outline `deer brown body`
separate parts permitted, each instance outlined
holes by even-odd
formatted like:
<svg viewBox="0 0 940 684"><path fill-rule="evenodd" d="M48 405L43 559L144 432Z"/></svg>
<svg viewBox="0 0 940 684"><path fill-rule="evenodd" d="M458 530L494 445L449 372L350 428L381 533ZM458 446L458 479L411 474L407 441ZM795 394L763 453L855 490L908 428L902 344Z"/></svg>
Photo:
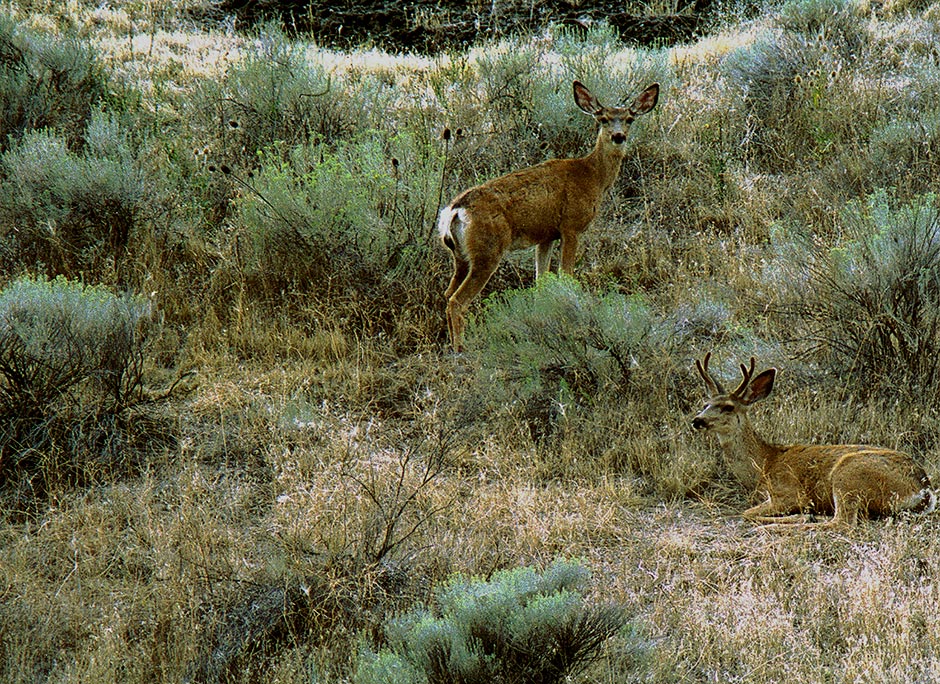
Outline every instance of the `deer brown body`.
<svg viewBox="0 0 940 684"><path fill-rule="evenodd" d="M753 377L755 360L751 357L749 369L741 364L743 380L733 392L727 393L708 371L709 353L702 362L695 362L709 394L705 408L693 419L693 427L715 433L730 462L749 465L755 472L759 490L767 499L744 511L742 516L760 522L830 526L854 526L860 516L877 517L907 511L927 513L934 511L936 499L927 474L908 454L890 449L864 445L775 445L764 440L751 426L747 413L748 406L770 394L776 374L774 367ZM819 523L806 523L806 512L833 515L830 520Z"/></svg>
<svg viewBox="0 0 940 684"><path fill-rule="evenodd" d="M455 351L461 351L465 311L493 274L506 252L536 246L536 277L548 270L554 241L561 240L560 268L569 274L573 272L579 237L589 226L597 214L602 198L617 178L626 152L626 134L635 117L653 110L658 98L659 84L652 84L627 107L604 107L586 87L575 80L573 87L576 104L600 125L594 150L585 157L573 159L555 159L489 181L460 193L440 214L438 228L441 239L454 255L454 274L446 291L448 332Z"/></svg>

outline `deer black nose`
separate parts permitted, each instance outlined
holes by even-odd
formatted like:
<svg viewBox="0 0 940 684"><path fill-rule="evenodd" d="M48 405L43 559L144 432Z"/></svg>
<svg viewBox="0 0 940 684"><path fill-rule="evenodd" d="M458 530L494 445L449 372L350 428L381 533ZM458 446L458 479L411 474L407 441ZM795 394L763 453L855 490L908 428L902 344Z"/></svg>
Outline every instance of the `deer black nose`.
<svg viewBox="0 0 940 684"><path fill-rule="evenodd" d="M707 428L707 424L705 420L700 417L695 417L692 423L692 427L695 429L703 429Z"/></svg>
<svg viewBox="0 0 940 684"><path fill-rule="evenodd" d="M611 139L613 143L619 145L625 142L626 136L622 133L612 133Z"/></svg>

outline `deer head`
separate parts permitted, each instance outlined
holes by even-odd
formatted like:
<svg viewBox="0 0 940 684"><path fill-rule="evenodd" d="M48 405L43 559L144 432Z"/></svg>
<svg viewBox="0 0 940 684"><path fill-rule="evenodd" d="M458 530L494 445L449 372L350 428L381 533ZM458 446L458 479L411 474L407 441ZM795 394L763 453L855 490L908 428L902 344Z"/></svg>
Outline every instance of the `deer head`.
<svg viewBox="0 0 940 684"><path fill-rule="evenodd" d="M573 86L574 97L577 105L583 112L593 117L600 127L598 141L600 145L610 144L619 150L627 140L627 133L635 118L652 110L658 101L659 85L654 83L644 91L629 105L617 107L605 107L590 90L578 81L574 81Z"/></svg>
<svg viewBox="0 0 940 684"><path fill-rule="evenodd" d="M755 359L751 356L749 368L741 364L742 380L736 389L730 393L725 391L719 382L712 377L707 368L711 354L707 353L702 362L696 361L696 367L705 384L708 395L705 406L694 418L692 424L693 428L714 431L719 437L733 435L739 433L747 423L747 406L766 397L771 393L777 369L771 367L754 377Z"/></svg>

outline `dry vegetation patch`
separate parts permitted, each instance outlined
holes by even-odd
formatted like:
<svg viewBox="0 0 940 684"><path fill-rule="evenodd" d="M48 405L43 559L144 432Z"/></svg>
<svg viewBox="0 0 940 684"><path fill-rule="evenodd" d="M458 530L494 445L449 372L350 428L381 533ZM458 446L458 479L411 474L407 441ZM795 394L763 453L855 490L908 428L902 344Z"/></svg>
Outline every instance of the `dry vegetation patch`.
<svg viewBox="0 0 940 684"><path fill-rule="evenodd" d="M553 567L585 569L578 591L524 604L536 627L612 605L622 619L572 681L932 681L938 677L938 530L936 517L870 521L851 531L771 533L743 523L736 514L748 505L747 478L688 427L703 397L691 362L712 350L726 378L751 354L780 369L776 402L752 416L762 433L780 442L871 443L909 451L939 483L940 224L934 192L940 174L936 4L898 3L882 8L844 0L790 0L761 7L725 8L714 35L677 47L628 48L603 22L584 32L557 27L436 55L389 55L371 47L335 52L269 24L244 31L199 3L14 3L0 9L0 294L27 277L84 290L69 312L86 312L88 293L128 293L151 313L132 336L133 381L114 394L100 368L44 400L15 378L0 379L0 399L29 397L36 421L0 423L0 680L12 682L372 682L429 683L431 669L391 660L395 616L456 633L467 624L441 622L441 588L458 586L477 597ZM532 254L509 256L470 310L465 354L447 352L443 297L450 264L433 231L438 207L459 189L547 158L587 153L594 131L569 98L575 77L612 103L654 80L662 84L660 103L633 127L622 174L585 239L575 278L533 279ZM46 344L35 356L45 370L69 369L77 348ZM112 349L111 324L89 333L93 350ZM26 339L32 329L11 315L0 326ZM52 312L49 293L35 299L35 321Z"/></svg>

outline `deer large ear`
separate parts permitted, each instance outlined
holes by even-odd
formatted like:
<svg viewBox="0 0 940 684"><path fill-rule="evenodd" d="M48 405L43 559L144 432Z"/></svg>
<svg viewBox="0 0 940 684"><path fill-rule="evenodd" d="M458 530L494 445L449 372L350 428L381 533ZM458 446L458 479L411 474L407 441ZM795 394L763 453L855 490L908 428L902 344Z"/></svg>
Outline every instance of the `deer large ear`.
<svg viewBox="0 0 940 684"><path fill-rule="evenodd" d="M574 98L577 105L582 111L590 115L593 115L600 111L603 107L598 100L588 88L578 81L574 81L573 86Z"/></svg>
<svg viewBox="0 0 940 684"><path fill-rule="evenodd" d="M775 367L764 371L752 379L748 385L741 399L742 403L749 404L765 398L771 393L775 379L776 371Z"/></svg>
<svg viewBox="0 0 940 684"><path fill-rule="evenodd" d="M634 115L641 115L649 112L654 108L658 101L660 87L658 83L653 83L636 98L629 108Z"/></svg>

